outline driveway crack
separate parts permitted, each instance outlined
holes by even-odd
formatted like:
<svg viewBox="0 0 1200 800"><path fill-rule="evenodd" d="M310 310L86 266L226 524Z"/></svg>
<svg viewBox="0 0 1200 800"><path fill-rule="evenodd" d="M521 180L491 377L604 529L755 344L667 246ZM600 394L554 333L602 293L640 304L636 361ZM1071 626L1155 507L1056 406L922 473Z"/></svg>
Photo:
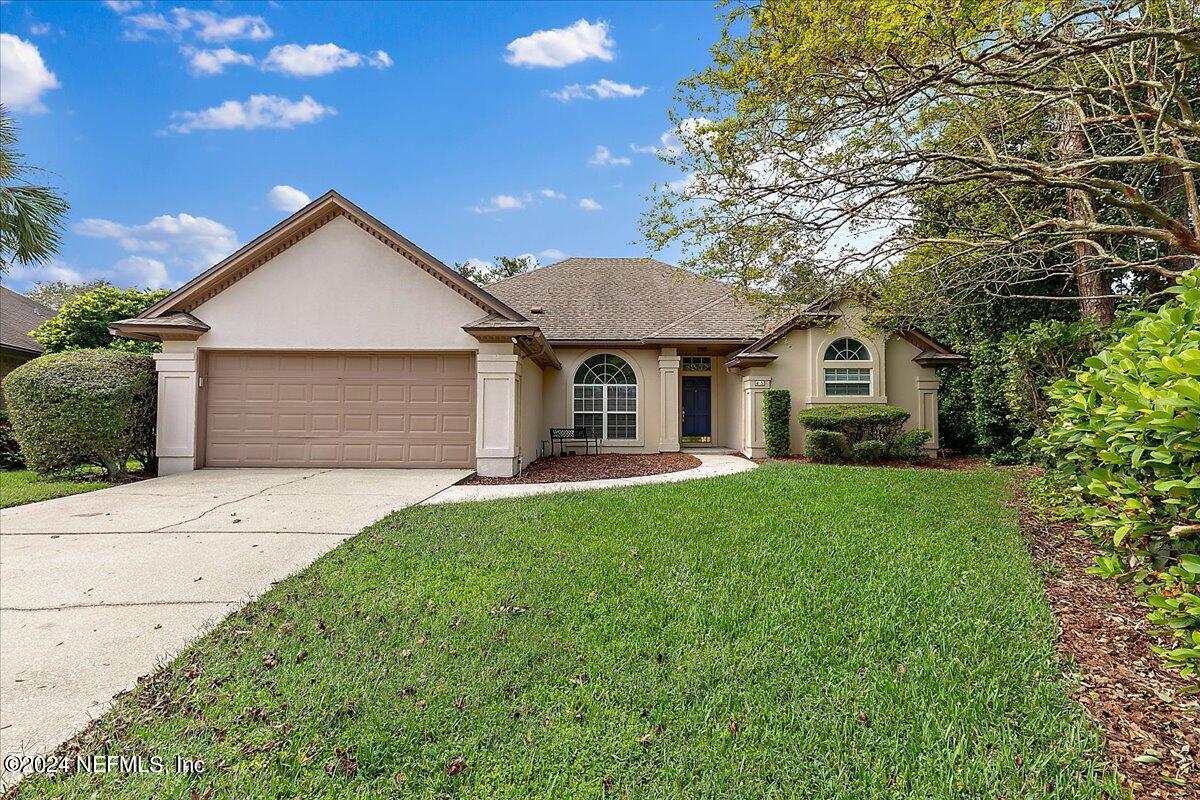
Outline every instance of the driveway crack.
<svg viewBox="0 0 1200 800"><path fill-rule="evenodd" d="M270 490L289 485L330 472L332 470L326 469L268 486L250 494L230 500L221 502L202 512L195 517L180 521L174 522L148 532L152 533L161 532L197 521L218 509L259 496Z"/></svg>

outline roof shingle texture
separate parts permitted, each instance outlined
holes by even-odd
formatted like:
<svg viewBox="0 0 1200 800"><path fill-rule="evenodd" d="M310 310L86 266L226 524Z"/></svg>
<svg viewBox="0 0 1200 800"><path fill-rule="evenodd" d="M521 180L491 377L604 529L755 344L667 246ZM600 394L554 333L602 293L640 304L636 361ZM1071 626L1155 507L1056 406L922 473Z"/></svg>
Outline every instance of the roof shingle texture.
<svg viewBox="0 0 1200 800"><path fill-rule="evenodd" d="M549 341L626 340L634 341L649 338L705 338L750 339L760 336L765 326L753 310L734 301L727 285L648 258L570 258L487 286L487 290L538 326ZM542 313L532 313L533 306L542 306Z"/></svg>
<svg viewBox="0 0 1200 800"><path fill-rule="evenodd" d="M32 299L0 285L0 346L38 353L44 352L43 346L27 334L46 320L55 316L56 311Z"/></svg>

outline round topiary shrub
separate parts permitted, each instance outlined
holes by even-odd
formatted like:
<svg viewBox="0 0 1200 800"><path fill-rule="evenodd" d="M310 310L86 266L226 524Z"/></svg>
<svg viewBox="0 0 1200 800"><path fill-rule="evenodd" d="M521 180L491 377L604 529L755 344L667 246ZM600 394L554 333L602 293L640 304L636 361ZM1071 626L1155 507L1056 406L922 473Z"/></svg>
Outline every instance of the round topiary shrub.
<svg viewBox="0 0 1200 800"><path fill-rule="evenodd" d="M874 463L882 460L888 453L888 445L877 439L866 439L851 445L849 457L851 461L863 463Z"/></svg>
<svg viewBox="0 0 1200 800"><path fill-rule="evenodd" d="M773 458L786 458L790 453L790 415L791 405L790 392L785 389L767 389L764 393L764 435L767 454Z"/></svg>
<svg viewBox="0 0 1200 800"><path fill-rule="evenodd" d="M880 404L832 404L811 407L798 413L798 420L809 430L837 431L844 434L848 442L852 445L867 439L880 440L889 446L900 436L903 424L908 420L911 413L902 407Z"/></svg>
<svg viewBox="0 0 1200 800"><path fill-rule="evenodd" d="M46 355L21 365L4 379L3 387L14 432L27 465L40 474L53 474L88 465L102 465L113 479L125 472L126 460L132 457L147 465L153 451L157 385L152 357L146 355L101 349L72 351Z"/></svg>
<svg viewBox="0 0 1200 800"><path fill-rule="evenodd" d="M900 434L890 446L888 454L893 458L908 461L914 461L922 456L924 446L932 437L931 431L924 429L913 429Z"/></svg>
<svg viewBox="0 0 1200 800"><path fill-rule="evenodd" d="M843 461L849 453L849 446L846 436L840 432L823 430L811 430L806 433L805 440L805 452L808 457L816 461L824 463L833 463Z"/></svg>

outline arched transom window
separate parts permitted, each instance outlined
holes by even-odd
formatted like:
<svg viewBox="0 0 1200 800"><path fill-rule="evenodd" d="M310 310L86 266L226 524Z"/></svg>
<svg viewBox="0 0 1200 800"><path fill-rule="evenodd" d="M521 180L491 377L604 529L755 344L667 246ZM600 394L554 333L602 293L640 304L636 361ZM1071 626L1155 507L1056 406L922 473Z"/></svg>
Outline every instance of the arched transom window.
<svg viewBox="0 0 1200 800"><path fill-rule="evenodd" d="M606 440L633 440L637 438L637 379L632 367L623 359L615 355L601 354L586 359L578 368L574 376L573 395L573 426L587 428L590 435Z"/></svg>
<svg viewBox="0 0 1200 800"><path fill-rule="evenodd" d="M829 344L824 353L824 387L826 396L872 396L872 365L870 353L863 343L853 338L841 337Z"/></svg>

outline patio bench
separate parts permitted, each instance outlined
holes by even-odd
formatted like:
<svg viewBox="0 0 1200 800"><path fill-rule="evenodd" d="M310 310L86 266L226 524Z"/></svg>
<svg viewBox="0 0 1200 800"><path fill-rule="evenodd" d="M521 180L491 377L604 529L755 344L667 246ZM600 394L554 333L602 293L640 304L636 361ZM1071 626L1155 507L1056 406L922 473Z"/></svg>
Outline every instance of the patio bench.
<svg viewBox="0 0 1200 800"><path fill-rule="evenodd" d="M588 454L594 446L596 453L599 453L600 443L599 437L591 436L585 427L572 427L568 428L551 428L549 432L550 440L542 442L544 447L548 443L551 456L555 455L556 444L560 455L566 455L566 445L583 443L585 454Z"/></svg>

